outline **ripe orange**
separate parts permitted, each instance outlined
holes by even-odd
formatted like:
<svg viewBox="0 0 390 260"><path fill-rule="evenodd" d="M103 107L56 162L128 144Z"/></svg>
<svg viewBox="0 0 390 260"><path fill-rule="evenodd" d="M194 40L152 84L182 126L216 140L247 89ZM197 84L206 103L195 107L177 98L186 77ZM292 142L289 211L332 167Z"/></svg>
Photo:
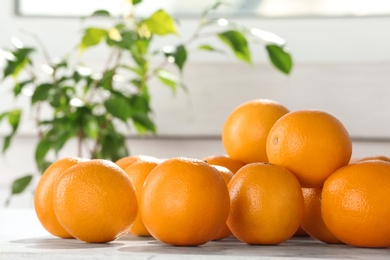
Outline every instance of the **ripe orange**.
<svg viewBox="0 0 390 260"><path fill-rule="evenodd" d="M213 239L223 227L226 221L229 211L230 204L227 186L222 176L215 168L200 160L185 158L171 158L162 162L151 171L145 181L140 201L140 209L142 218L146 227L153 237L165 243L175 245L201 245Z"/></svg>
<svg viewBox="0 0 390 260"><path fill-rule="evenodd" d="M118 166L124 170L129 166L134 163L140 161L151 161L158 162L159 160L159 159L152 156L144 155L131 155L129 156L128 156L121 158L115 162Z"/></svg>
<svg viewBox="0 0 390 260"><path fill-rule="evenodd" d="M139 161L132 164L124 170L126 171L131 180L136 192L138 202L141 195L144 182L149 173L160 163L152 161ZM140 236L151 236L149 232L143 223L140 212L138 212L137 216L134 223L130 229L130 233Z"/></svg>
<svg viewBox="0 0 390 260"><path fill-rule="evenodd" d="M312 237L320 241L331 244L335 244L342 243L326 226L323 220L321 213L321 198L322 188L302 188L304 199L305 204L304 217L301 225L304 230Z"/></svg>
<svg viewBox="0 0 390 260"><path fill-rule="evenodd" d="M364 161L348 165L338 170L329 177L324 184L322 195L322 202L321 209L324 222L331 232L339 239L345 243L353 246L364 247L390 247L390 226L389 222L390 218L390 163L379 160L373 160L371 161Z"/></svg>
<svg viewBox="0 0 390 260"><path fill-rule="evenodd" d="M300 184L295 176L285 168L267 163L251 163L240 169L233 177L228 185L231 202L231 207L227 223L233 234L240 240L248 244L278 244L291 238L299 227L303 218L304 210L304 202Z"/></svg>
<svg viewBox="0 0 390 260"><path fill-rule="evenodd" d="M216 168L222 176L226 184L227 186L228 184L234 175L232 171L225 167L217 165L211 165ZM232 234L229 228L225 222L225 224L224 226L220 231L213 239L214 240L220 240L224 238L228 237Z"/></svg>
<svg viewBox="0 0 390 260"><path fill-rule="evenodd" d="M326 179L337 169L348 164L350 160L352 151L352 143L349 134L341 122L333 116L325 112L318 110L298 110L285 115L277 121L270 131L267 141L267 154L270 162L284 167L290 170L298 179L303 187L321 187Z"/></svg>
<svg viewBox="0 0 390 260"><path fill-rule="evenodd" d="M203 158L201 159L205 161L209 164L212 165L217 165L225 167L229 169L232 173L235 173L242 167L246 164L240 161L229 157L225 155L211 155Z"/></svg>
<svg viewBox="0 0 390 260"><path fill-rule="evenodd" d="M121 168L112 162L105 160L90 160L90 161L78 163L64 172L58 180L54 189L53 198L54 210L59 222L64 228L68 232L74 237L85 242L109 242L127 233L136 218L137 212L137 200L134 188L129 177Z"/></svg>
<svg viewBox="0 0 390 260"><path fill-rule="evenodd" d="M59 222L54 212L53 201L53 195L54 185L61 174L66 170L72 166L81 162L85 161L85 159L73 157L69 157L58 160L49 166L45 171L41 177L36 188L34 196L34 205L35 211L39 220L42 225L47 231L53 235L64 238L70 238L72 237L62 226Z"/></svg>
<svg viewBox="0 0 390 260"><path fill-rule="evenodd" d="M361 158L356 160L355 162L361 161L372 160L381 160L385 161L390 162L390 158L386 156L380 155L376 155L378 156L369 156Z"/></svg>
<svg viewBox="0 0 390 260"><path fill-rule="evenodd" d="M228 117L224 124L222 131L222 140L226 153L232 158L246 163L257 162L268 162L266 151L266 142L269 131L275 122L282 116L289 112L287 108L274 101L265 99L259 99L246 102L234 109Z"/></svg>

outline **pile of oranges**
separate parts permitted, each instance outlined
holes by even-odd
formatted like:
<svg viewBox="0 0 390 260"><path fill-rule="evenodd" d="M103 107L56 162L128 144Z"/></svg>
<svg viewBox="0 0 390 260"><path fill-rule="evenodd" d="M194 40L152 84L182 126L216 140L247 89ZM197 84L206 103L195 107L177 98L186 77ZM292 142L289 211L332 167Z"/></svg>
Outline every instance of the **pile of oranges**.
<svg viewBox="0 0 390 260"><path fill-rule="evenodd" d="M302 110L290 111L281 104L271 100L259 99L243 103L231 112L222 128L222 142L227 155L212 155L199 159L182 157L163 159L142 155L129 156L114 162L99 159L63 158L53 163L44 173L37 186L34 199L36 213L44 228L53 235L64 238L75 238L87 242L109 242L129 233L138 236L151 236L167 244L185 246L200 245L212 240L219 240L232 236L247 244L275 245L290 239L300 230L320 241L327 243L342 243L353 246L383 248L390 247L390 163L387 157L371 157L351 162L352 144L349 134L341 122L333 116L321 110Z"/></svg>

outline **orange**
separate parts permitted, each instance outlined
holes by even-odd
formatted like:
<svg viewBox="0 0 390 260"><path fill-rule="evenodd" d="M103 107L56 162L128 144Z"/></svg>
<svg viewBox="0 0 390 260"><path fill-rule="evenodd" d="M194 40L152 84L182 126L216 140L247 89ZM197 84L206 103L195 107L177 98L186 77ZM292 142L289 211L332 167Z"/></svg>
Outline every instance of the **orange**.
<svg viewBox="0 0 390 260"><path fill-rule="evenodd" d="M235 173L242 167L246 164L240 161L229 157L225 155L211 155L203 158L201 159L205 161L209 164L212 165L217 165L225 167L229 169L232 173Z"/></svg>
<svg viewBox="0 0 390 260"><path fill-rule="evenodd" d="M152 161L139 161L128 166L125 170L131 180L136 192L137 197L138 201L141 195L144 182L149 173L160 163ZM141 216L140 212L138 212L137 216L131 228L130 229L130 233L140 236L150 236L149 232L144 225Z"/></svg>
<svg viewBox="0 0 390 260"><path fill-rule="evenodd" d="M232 171L225 167L217 165L211 165L216 168L222 176L226 184L227 186L228 184L234 175ZM220 240L224 238L228 237L232 234L226 223L225 223L224 227L223 227L213 240Z"/></svg>
<svg viewBox="0 0 390 260"><path fill-rule="evenodd" d="M152 156L144 155L131 155L119 159L115 162L118 166L124 170L129 166L134 163L140 161L153 161L158 162L156 161L160 160Z"/></svg>
<svg viewBox="0 0 390 260"><path fill-rule="evenodd" d="M54 189L53 198L54 210L59 222L69 234L78 239L87 242L109 242L127 233L136 218L137 212L137 200L134 188L129 177L121 168L112 162L105 160L90 160L90 161L78 163L61 174Z"/></svg>
<svg viewBox="0 0 390 260"><path fill-rule="evenodd" d="M322 188L302 188L304 199L305 204L304 217L301 225L304 230L312 237L318 240L327 243L332 244L343 243L335 237L332 233L326 226L323 220L321 213L321 198Z"/></svg>
<svg viewBox="0 0 390 260"><path fill-rule="evenodd" d="M295 176L285 168L267 163L251 163L240 169L233 177L228 185L231 202L231 207L227 223L234 236L240 240L248 244L265 244L274 245L285 241L291 238L299 227L303 218L304 210L304 202L300 184Z"/></svg>
<svg viewBox="0 0 390 260"><path fill-rule="evenodd" d="M277 121L270 131L267 141L267 154L270 162L284 167L291 171L298 179L303 187L321 187L326 179L337 169L348 164L350 160L352 152L352 143L349 134L341 122L333 116L323 111L317 110L298 110L285 115Z"/></svg>
<svg viewBox="0 0 390 260"><path fill-rule="evenodd" d="M35 211L40 222L45 229L50 233L55 236L66 238L70 238L72 237L62 226L59 222L54 212L53 199L53 195L54 185L61 174L66 170L72 166L86 160L74 157L68 157L56 161L47 168L41 177L37 185L34 195L34 205Z"/></svg>
<svg viewBox="0 0 390 260"><path fill-rule="evenodd" d="M364 247L390 247L390 174L390 163L379 160L374 160L370 161L364 161L354 164L349 165L339 169L328 178L324 184L322 195L322 202L321 209L324 222L331 232L339 239L345 243L353 246Z"/></svg>
<svg viewBox="0 0 390 260"><path fill-rule="evenodd" d="M386 156L380 155L376 155L378 156L369 156L358 159L353 162L361 161L372 160L378 159L376 160L381 160L385 161L390 162L390 158Z"/></svg>
<svg viewBox="0 0 390 260"><path fill-rule="evenodd" d="M151 171L145 181L140 201L140 206L141 216L146 227L153 237L165 243L175 245L188 246L201 245L215 238L225 224L229 211L230 204L227 186L222 176L215 168L200 160L185 158L171 158L162 162Z"/></svg>
<svg viewBox="0 0 390 260"><path fill-rule="evenodd" d="M275 101L264 99L256 99L244 103L235 108L227 118L223 126L222 133L222 140L226 153L232 158L244 162L245 164L253 162L268 162L266 151L266 142L269 131L275 122L282 116L289 112L288 109Z"/></svg>

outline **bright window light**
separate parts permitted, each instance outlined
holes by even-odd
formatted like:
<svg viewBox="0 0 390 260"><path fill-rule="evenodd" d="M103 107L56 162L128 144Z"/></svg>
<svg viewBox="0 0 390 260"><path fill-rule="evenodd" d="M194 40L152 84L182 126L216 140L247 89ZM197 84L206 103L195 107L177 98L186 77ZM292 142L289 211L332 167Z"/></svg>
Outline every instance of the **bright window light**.
<svg viewBox="0 0 390 260"><path fill-rule="evenodd" d="M390 14L390 1L386 0L227 0L225 5L219 9L219 13L226 15L235 15L240 16L244 15L268 17L291 17L314 16L381 16ZM120 14L126 0L71 0L63 1L41 0L17 0L17 13L21 15L32 16L81 16L90 14L94 11L100 9L108 10L113 14ZM214 2L207 0L188 1L169 0L161 1L143 0L137 11L140 15L150 13L162 7L169 12L178 16L196 16L207 6Z"/></svg>

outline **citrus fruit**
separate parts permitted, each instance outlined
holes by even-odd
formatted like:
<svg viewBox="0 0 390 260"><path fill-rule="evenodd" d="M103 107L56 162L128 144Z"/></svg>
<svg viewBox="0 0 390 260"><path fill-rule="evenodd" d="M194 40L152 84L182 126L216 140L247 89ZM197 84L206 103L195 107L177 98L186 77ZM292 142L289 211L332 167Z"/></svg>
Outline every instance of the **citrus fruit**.
<svg viewBox="0 0 390 260"><path fill-rule="evenodd" d="M304 210L304 202L300 184L295 176L289 171L283 167L266 163L251 163L240 169L233 177L228 185L231 202L230 212L228 218L227 223L234 236L240 240L248 244L278 244L291 238L299 227L303 218Z"/></svg>
<svg viewBox="0 0 390 260"><path fill-rule="evenodd" d="M390 162L390 158L386 156L382 155L378 155L376 156L369 156L358 159L353 162L357 162L360 161L373 160L381 160L385 161Z"/></svg>
<svg viewBox="0 0 390 260"><path fill-rule="evenodd" d="M225 167L217 165L211 165L216 168L222 176L227 186L231 179L234 175L232 171ZM226 223L225 224L224 226L220 231L213 239L214 240L220 240L224 238L228 237L232 234Z"/></svg>
<svg viewBox="0 0 390 260"><path fill-rule="evenodd" d="M370 161L363 161L340 168L327 179L324 184L322 194L322 203L321 208L323 220L331 232L339 239L345 243L353 246L362 247L390 247L390 226L389 222L390 218L390 163L379 160L372 160Z"/></svg>
<svg viewBox="0 0 390 260"><path fill-rule="evenodd" d="M109 242L127 233L136 218L137 212L137 200L134 188L129 177L121 168L112 162L105 160L91 160L86 162L82 162L75 165L64 171L58 180L54 189L53 198L54 210L59 222L69 234L78 239L87 242Z"/></svg>
<svg viewBox="0 0 390 260"><path fill-rule="evenodd" d="M266 151L266 142L269 131L275 122L282 116L288 112L288 109L275 101L264 99L256 99L243 103L234 109L227 118L223 126L222 133L222 140L226 153L232 158L245 163L245 164L253 162L268 162Z"/></svg>
<svg viewBox="0 0 390 260"><path fill-rule="evenodd" d="M49 166L42 175L37 185L34 195L34 205L35 211L39 220L42 225L47 231L53 235L64 238L70 238L72 237L62 226L58 221L54 211L53 200L53 195L54 185L61 174L66 170L72 166L81 162L85 161L85 159L74 157L67 157L56 161Z"/></svg>
<svg viewBox="0 0 390 260"><path fill-rule="evenodd" d="M305 232L309 234L312 237L320 241L331 244L335 244L342 243L339 239L335 237L332 233L326 226L323 220L321 212L321 198L322 188L302 188L304 199L305 204L304 217L301 225Z"/></svg>
<svg viewBox="0 0 390 260"><path fill-rule="evenodd" d="M270 162L284 167L291 171L298 179L303 187L321 187L326 179L337 169L348 164L350 160L352 152L352 143L349 134L341 122L333 116L323 111L317 110L299 110L289 113L279 119L272 128L268 136L266 150Z"/></svg>
<svg viewBox="0 0 390 260"><path fill-rule="evenodd" d="M246 164L240 161L229 157L225 155L211 155L203 158L201 159L205 161L209 164L212 165L217 165L225 167L229 169L232 173L236 173L239 169L245 165Z"/></svg>
<svg viewBox="0 0 390 260"><path fill-rule="evenodd" d="M158 162L159 160L159 159L152 156L146 155L131 155L119 159L116 161L115 162L118 166L124 170L129 166L134 163L140 161L153 161Z"/></svg>
<svg viewBox="0 0 390 260"><path fill-rule="evenodd" d="M131 180L136 192L137 197L138 201L141 195L144 182L149 173L160 163L152 161L139 161L132 164L125 169L126 174L127 173ZM140 236L150 236L149 232L144 225L141 216L140 212L138 212L137 216L131 228L130 229L130 233Z"/></svg>
<svg viewBox="0 0 390 260"><path fill-rule="evenodd" d="M140 201L140 206L141 216L146 227L153 237L167 244L187 246L201 245L213 239L225 225L229 210L230 204L227 186L222 176L215 168L200 160L185 158L171 158L162 162L151 171L145 181Z"/></svg>

